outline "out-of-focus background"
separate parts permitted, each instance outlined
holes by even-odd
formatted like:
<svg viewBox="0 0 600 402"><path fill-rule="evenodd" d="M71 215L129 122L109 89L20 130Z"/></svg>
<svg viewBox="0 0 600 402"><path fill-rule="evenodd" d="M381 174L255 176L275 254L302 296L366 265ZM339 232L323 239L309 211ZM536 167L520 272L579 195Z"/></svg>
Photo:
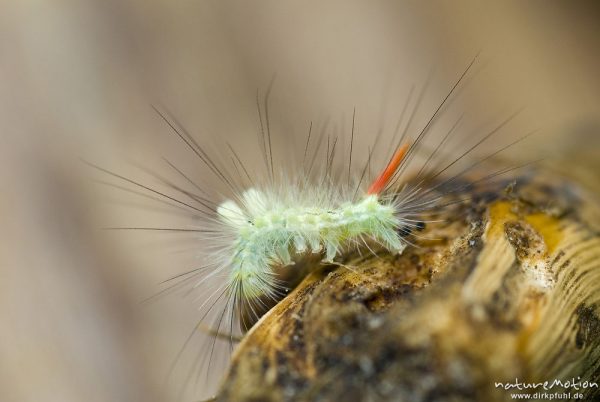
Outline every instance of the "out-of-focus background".
<svg viewBox="0 0 600 402"><path fill-rule="evenodd" d="M194 305L176 296L145 306L139 302L154 291L157 283L195 262L189 251L194 244L152 234L103 232L101 226L148 225L134 197L124 199L116 189L98 183L100 177L80 162L80 157L135 176L134 163L158 166L164 153L194 167L188 151L170 135L149 104L167 105L196 137L208 140L225 136L241 149L256 141L257 120L254 97L277 73L272 118L289 130L290 141L280 136L280 148L294 147L294 135L303 135L310 120L333 116L349 117L356 106L360 131L364 134L398 112L412 84L422 84L434 65L437 76L427 93L434 104L478 51L483 50L469 96L460 106L471 116L497 116L525 106L525 113L512 130L521 134L532 128L540 129L539 139L509 151L516 160L536 159L540 151L557 169L572 174L590 188L597 186L600 126L600 11L596 2L523 1L514 2L446 1L219 1L61 0L51 1L3 1L0 7L0 401L191 401L215 391L217 379L181 390L187 374L180 368L166 381L170 363L198 318Z"/></svg>

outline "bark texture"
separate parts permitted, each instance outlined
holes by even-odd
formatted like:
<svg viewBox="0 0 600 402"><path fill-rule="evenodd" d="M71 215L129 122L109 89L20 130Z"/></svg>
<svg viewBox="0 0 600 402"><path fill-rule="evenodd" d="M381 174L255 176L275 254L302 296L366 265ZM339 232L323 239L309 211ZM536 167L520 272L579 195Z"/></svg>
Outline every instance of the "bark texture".
<svg viewBox="0 0 600 402"><path fill-rule="evenodd" d="M503 185L490 194L444 210L439 217L445 222L427 224L423 230L408 237L418 247L408 247L400 256L381 253L376 257L369 253L348 255L343 263L349 267L329 266L316 269L252 328L236 349L229 372L217 401L501 401L510 399L510 391L496 387L494 383L535 382L577 379L600 383L600 241L597 221L590 221L590 216L598 216L597 204L571 182L545 177L537 172L518 179L516 187ZM587 401L600 398L598 387L581 390Z"/></svg>

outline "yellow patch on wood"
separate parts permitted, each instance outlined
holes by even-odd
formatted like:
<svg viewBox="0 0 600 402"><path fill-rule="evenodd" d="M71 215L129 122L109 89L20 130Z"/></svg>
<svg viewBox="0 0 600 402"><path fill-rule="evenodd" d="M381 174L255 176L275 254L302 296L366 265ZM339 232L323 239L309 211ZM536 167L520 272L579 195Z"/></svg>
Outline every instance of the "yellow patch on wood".
<svg viewBox="0 0 600 402"><path fill-rule="evenodd" d="M546 245L549 254L551 255L555 252L557 247L561 242L564 234L560 227L560 224L557 218L548 215L543 213L537 213L525 216L525 220L542 236Z"/></svg>

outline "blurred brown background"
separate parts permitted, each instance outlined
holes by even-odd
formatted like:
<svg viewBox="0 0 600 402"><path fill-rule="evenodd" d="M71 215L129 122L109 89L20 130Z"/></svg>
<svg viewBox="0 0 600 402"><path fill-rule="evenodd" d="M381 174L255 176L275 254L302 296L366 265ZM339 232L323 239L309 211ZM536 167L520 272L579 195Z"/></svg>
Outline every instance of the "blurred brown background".
<svg viewBox="0 0 600 402"><path fill-rule="evenodd" d="M119 171L132 172L131 160L157 167L164 153L194 167L188 152L166 132L166 128L149 107L150 103L167 105L198 138L211 139L224 135L242 147L255 141L257 123L254 99L257 89L264 89L276 72L273 119L289 130L290 140L304 134L309 120L329 115L349 117L356 106L363 134L398 111L412 83L422 83L434 64L441 78L430 89L432 102L440 99L474 54L483 49L480 73L462 107L472 115L526 108L523 129L538 128L541 134L535 145L511 150L512 157L523 160L540 151L591 187L596 185L600 116L600 10L596 2L364 1L151 1L145 0L57 1L14 1L0 4L0 382L0 401L154 401L189 400L214 392L218 380L179 393L187 373L179 369L165 385L168 367L198 316L193 304L175 297L145 307L138 302L156 289L156 283L194 263L189 245L150 234L105 232L100 227L127 224L149 226L147 218L170 222L159 209L151 218L132 201L123 208L120 192L93 183L94 174L78 161L82 157Z"/></svg>

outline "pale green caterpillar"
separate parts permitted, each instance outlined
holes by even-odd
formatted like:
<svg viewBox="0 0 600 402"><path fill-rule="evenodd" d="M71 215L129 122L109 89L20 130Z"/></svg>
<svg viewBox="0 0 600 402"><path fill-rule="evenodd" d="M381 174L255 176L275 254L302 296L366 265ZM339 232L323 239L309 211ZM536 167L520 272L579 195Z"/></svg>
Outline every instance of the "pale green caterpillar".
<svg viewBox="0 0 600 402"><path fill-rule="evenodd" d="M223 222L233 228L235 238L230 262L229 291L245 300L262 296L274 297L276 280L271 268L274 264L289 265L293 262L290 253L300 254L308 252L317 253L325 252L324 262L332 263L342 246L365 237L381 245L392 252L401 253L405 246L399 231L405 223L400 217L398 201L382 202L377 195L389 184L409 149L408 144L404 144L397 151L386 168L370 187L365 196L356 203L348 202L337 204L330 200L319 202L318 197L307 197L303 200L299 193L285 198L274 196L269 197L258 189L250 189L243 193L241 200L242 207L230 199L219 205L217 211Z"/></svg>
<svg viewBox="0 0 600 402"><path fill-rule="evenodd" d="M273 273L270 267L274 264L288 265L292 264L290 250L299 254L307 252L320 253L324 250L324 262L332 262L344 244L366 236L391 251L399 253L405 248L397 229L402 225L400 218L396 215L394 205L380 203L377 195L368 195L356 203L345 203L338 206L322 207L300 207L282 202L269 201L263 193L253 188L243 193L243 208L233 201L226 201L219 206L218 212L223 221L237 232L232 258L230 262L231 271L229 279L233 290L243 284L242 295L246 298L257 297L270 294L273 281Z"/></svg>

